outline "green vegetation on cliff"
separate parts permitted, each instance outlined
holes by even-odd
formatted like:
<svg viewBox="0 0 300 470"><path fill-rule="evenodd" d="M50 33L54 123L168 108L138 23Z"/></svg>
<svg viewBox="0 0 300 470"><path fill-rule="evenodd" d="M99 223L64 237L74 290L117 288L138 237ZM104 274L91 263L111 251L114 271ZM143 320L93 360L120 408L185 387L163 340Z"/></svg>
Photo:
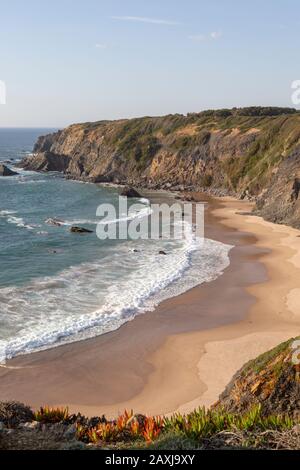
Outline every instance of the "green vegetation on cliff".
<svg viewBox="0 0 300 470"><path fill-rule="evenodd" d="M112 153L121 160L124 168L124 177L126 177L126 167L137 179L144 174L150 176L153 159L159 154L176 155L177 161L183 159L192 164L202 160L202 175L199 175L198 181L184 174L184 178L180 178L180 170L175 184L188 183L203 185L207 181L211 185L239 193L246 189L252 194L257 194L264 188L271 176L273 170L287 154L300 143L300 114L293 109L285 108L271 108L251 107L206 111L184 115L170 115L162 117L147 117L116 121L103 121L73 125L60 134L58 141L46 149L57 153L65 151L63 138L77 137L76 154L80 153L80 145L82 145L86 156L86 147L83 140L95 141L95 145L106 149L104 154ZM36 144L35 152L43 151L43 140ZM69 157L77 158L72 147ZM158 181L167 175L156 174ZM223 176L220 182L220 170ZM102 139L97 142L99 135ZM113 171L110 178L114 178ZM95 164L99 163L96 159Z"/></svg>
<svg viewBox="0 0 300 470"><path fill-rule="evenodd" d="M280 414L287 413L291 416L300 417L300 348L298 344L300 337L289 340L266 352L253 360L249 361L241 370L237 372L230 383L220 397L220 405L231 412L244 412L253 406L260 405L262 414L265 415L272 413ZM299 350L299 364L295 364L294 358Z"/></svg>
<svg viewBox="0 0 300 470"><path fill-rule="evenodd" d="M147 117L90 123L75 124L61 131L40 138L34 148L35 155L29 157L22 162L22 166L29 169L41 171L63 171L68 177L95 182L111 182L145 186L155 189L163 188L203 190L208 190L214 194L231 194L255 199L262 215L270 220L300 227L300 208L297 203L298 195L294 191L295 181L300 181L300 113L293 109L268 107L249 107L206 111L184 115L178 114L159 117Z"/></svg>

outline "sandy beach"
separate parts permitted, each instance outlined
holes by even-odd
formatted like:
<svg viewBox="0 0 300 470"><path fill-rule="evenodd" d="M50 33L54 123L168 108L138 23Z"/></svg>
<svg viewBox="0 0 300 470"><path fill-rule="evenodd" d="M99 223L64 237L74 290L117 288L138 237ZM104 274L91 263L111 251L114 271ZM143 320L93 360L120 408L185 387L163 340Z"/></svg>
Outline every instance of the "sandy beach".
<svg viewBox="0 0 300 470"><path fill-rule="evenodd" d="M56 405L68 405L71 411L83 413L90 416L100 415L115 416L126 408L133 408L135 412L151 414L166 414L176 410L188 411L199 405L209 406L214 403L234 374L244 363L288 338L298 335L300 330L300 290L299 286L300 264L300 232L290 227L269 223L258 217L246 214L253 208L251 203L227 197L223 198L208 199L205 229L206 236L235 246L230 253L230 265L217 280L197 287L177 297L165 301L154 311L139 316L118 330L99 337L15 358L0 368L0 400L19 400L36 408L43 404Z"/></svg>

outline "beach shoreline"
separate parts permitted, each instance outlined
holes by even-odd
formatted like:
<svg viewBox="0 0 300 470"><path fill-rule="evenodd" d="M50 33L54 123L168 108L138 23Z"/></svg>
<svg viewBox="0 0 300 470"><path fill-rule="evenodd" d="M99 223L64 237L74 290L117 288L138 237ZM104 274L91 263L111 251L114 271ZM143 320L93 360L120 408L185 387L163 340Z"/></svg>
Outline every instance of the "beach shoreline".
<svg viewBox="0 0 300 470"><path fill-rule="evenodd" d="M215 402L232 376L244 363L288 338L299 334L300 322L297 282L300 266L300 244L299 231L289 227L276 225L252 215L245 215L252 207L252 203L227 198L207 198L208 206L206 217L206 236L235 246L230 253L230 265L219 278L209 283L200 285L181 295L164 301L152 312L138 316L134 320L123 325L120 329L99 337L14 358L0 369L0 400L17 400L25 402L34 408L44 404L66 406L73 412L80 412L89 416L105 414L109 417L115 416L126 408L133 408L135 412L151 414L165 414L178 410L186 412L200 405L208 406Z"/></svg>

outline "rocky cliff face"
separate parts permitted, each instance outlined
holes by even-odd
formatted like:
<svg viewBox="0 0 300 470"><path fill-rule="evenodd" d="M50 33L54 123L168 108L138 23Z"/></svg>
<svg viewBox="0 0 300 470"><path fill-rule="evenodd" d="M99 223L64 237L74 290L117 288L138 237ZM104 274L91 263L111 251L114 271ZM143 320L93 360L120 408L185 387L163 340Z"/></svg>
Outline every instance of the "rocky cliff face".
<svg viewBox="0 0 300 470"><path fill-rule="evenodd" d="M298 147L287 156L277 168L274 168L274 172L269 184L262 193L256 204L258 213L268 220L271 220L277 223L284 223L295 227L300 228L300 148Z"/></svg>
<svg viewBox="0 0 300 470"><path fill-rule="evenodd" d="M214 407L221 406L228 411L242 413L249 409L255 405L260 404L262 408L262 414L266 415L285 414L300 418L300 365L295 364L294 357L296 356L300 359L299 351L294 345L297 340L299 343L300 336L279 345L273 349L261 355L255 359L249 362L237 372L220 397L219 401Z"/></svg>
<svg viewBox="0 0 300 470"><path fill-rule="evenodd" d="M300 187L299 159L300 149L300 115L295 110L279 108L244 108L239 109L212 111L184 115L172 115L156 118L147 117L137 119L76 124L56 133L39 138L34 149L34 155L21 162L25 168L42 171L63 171L67 177L95 182L110 182L132 184L156 188L182 188L208 191L219 194L235 194L241 197L251 197L257 199L257 209L267 219L300 227L300 214L298 206L298 195Z"/></svg>

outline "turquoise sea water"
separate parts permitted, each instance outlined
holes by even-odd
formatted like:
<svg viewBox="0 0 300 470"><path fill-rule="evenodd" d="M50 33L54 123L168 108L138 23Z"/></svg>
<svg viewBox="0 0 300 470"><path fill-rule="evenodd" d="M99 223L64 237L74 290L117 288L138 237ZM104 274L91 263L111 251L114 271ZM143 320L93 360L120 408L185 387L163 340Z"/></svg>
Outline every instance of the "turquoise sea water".
<svg viewBox="0 0 300 470"><path fill-rule="evenodd" d="M99 240L96 235L96 226L100 219L96 215L97 206L102 203L110 203L118 207L118 188L82 183L64 179L61 174L27 172L14 167L18 160L31 151L37 136L49 132L44 129L0 129L0 161L12 160L7 165L20 174L12 177L0 177L0 362L16 355L58 345L63 342L79 340L104 333L120 327L124 322L131 320L138 314L152 309L162 300L180 293L200 283L214 279L223 272L229 262L228 255L230 247L211 240L206 240L203 248L197 247L191 229L184 240ZM131 201L141 205L133 216L137 218L147 217L151 210L150 201L144 199ZM92 234L80 235L70 232L70 225L79 225L93 230ZM64 224L58 227L47 224L49 218L60 219ZM117 219L125 219L127 214L117 213ZM159 255L159 250L167 250L168 256ZM120 222L112 220L116 225Z"/></svg>

